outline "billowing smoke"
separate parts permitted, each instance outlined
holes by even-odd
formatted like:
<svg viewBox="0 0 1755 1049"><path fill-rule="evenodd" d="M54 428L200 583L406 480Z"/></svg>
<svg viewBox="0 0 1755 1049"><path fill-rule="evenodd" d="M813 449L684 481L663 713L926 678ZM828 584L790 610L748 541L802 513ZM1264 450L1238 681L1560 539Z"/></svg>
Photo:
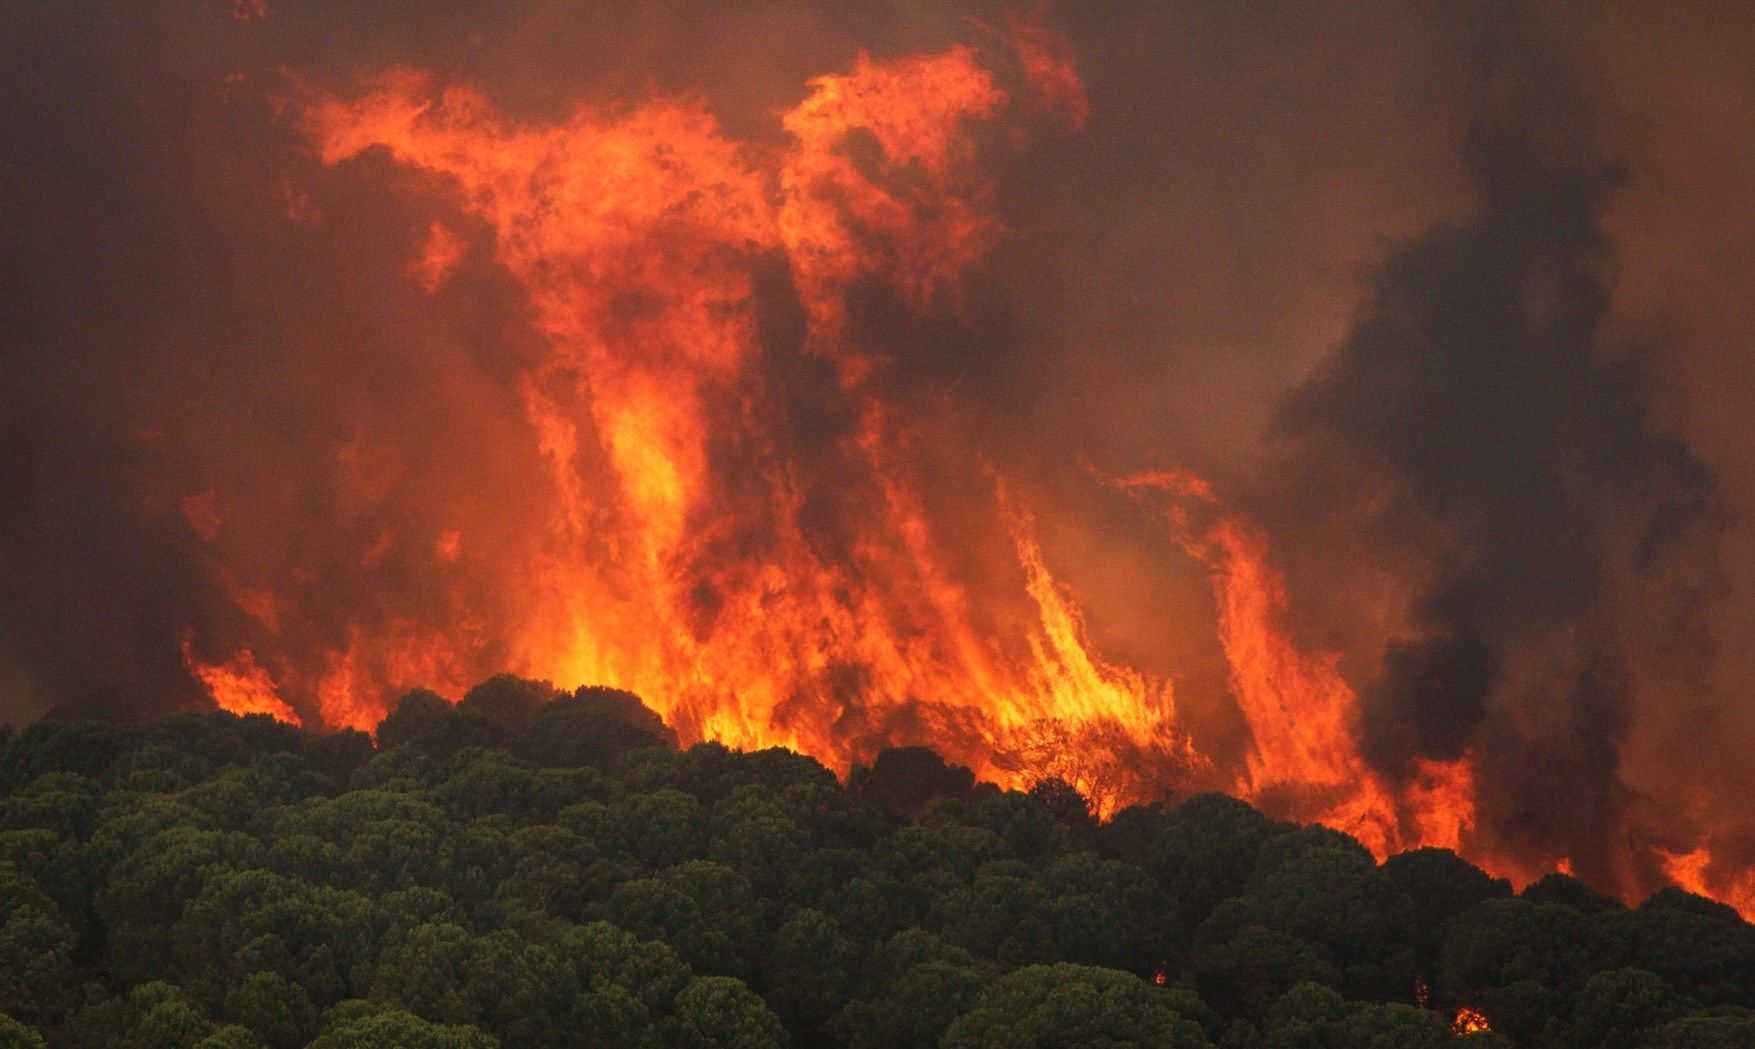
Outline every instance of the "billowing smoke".
<svg viewBox="0 0 1755 1049"><path fill-rule="evenodd" d="M1623 173L1597 150L1571 81L1553 51L1517 17L1471 22L1474 108L1461 150L1475 198L1470 214L1397 246L1385 260L1341 347L1287 402L1278 425L1299 473L1354 482L1324 490L1319 480L1305 494L1341 506L1380 543L1412 552L1418 567L1404 630L1392 638L1360 699L1363 754L1392 777L1405 778L1414 760L1475 757L1480 822L1498 850L1548 863L1564 858L1601 885L1652 875L1630 860L1628 812L1639 802L1618 775L1641 667L1665 658L1668 686L1687 680L1690 670L1673 664L1701 628L1700 605L1717 579L1711 550L1728 519L1713 473L1684 441L1654 418L1652 380L1638 346L1615 346L1608 325L1614 253L1602 220ZM1629 608L1648 601L1667 622L1654 637Z"/></svg>

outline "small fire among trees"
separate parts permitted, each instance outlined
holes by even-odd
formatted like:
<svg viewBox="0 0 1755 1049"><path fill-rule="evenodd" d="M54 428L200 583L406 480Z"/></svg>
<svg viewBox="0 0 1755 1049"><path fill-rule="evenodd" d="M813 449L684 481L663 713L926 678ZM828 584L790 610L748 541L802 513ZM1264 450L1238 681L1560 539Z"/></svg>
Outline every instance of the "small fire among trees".
<svg viewBox="0 0 1755 1049"><path fill-rule="evenodd" d="M1455 1033L1459 1034L1469 1034L1483 1031L1492 1030L1486 1016L1474 1008L1465 1006L1458 1011L1452 1025Z"/></svg>

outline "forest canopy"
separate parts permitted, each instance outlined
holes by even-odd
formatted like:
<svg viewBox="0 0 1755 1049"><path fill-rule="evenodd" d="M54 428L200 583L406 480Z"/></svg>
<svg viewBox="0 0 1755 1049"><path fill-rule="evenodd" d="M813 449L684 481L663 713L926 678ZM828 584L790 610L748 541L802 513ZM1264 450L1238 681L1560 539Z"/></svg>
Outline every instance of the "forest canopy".
<svg viewBox="0 0 1755 1049"><path fill-rule="evenodd" d="M478 686L457 706L431 693L410 692L375 733L306 734L264 716L180 713L145 724L42 721L0 742L0 1045L185 1049L641 1047L1139 1047L1143 1049L1490 1049L1748 1049L1755 1046L1755 929L1727 907L1671 888L1631 908L1558 873L1517 892L1446 850L1419 849L1380 862L1346 833L1277 822L1239 800L1211 793L1128 808L1101 822L1074 790L1052 779L1027 792L1001 791L922 747L887 750L842 782L816 760L780 749L741 754L709 742L679 750L675 734L632 694L595 687L568 694L505 675Z"/></svg>

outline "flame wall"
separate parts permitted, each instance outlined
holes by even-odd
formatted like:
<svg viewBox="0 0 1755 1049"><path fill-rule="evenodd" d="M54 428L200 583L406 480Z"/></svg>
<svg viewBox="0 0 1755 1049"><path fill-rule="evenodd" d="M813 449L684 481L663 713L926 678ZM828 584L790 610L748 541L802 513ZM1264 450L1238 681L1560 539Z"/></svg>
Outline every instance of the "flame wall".
<svg viewBox="0 0 1755 1049"><path fill-rule="evenodd" d="M8 346L0 693L14 721L50 709L134 716L204 702L324 727L373 725L399 690L422 684L453 696L496 670L634 688L689 737L800 747L841 769L888 743L925 742L1007 784L1060 774L1110 805L1209 786L1351 831L1380 853L1430 842L1524 878L1564 863L1597 885L1635 895L1669 879L1750 905L1749 709L1740 686L1750 542L1734 518L1755 479L1737 351L1747 312L1750 146L1732 127L1749 25L1654 6L1577 19L1561 8L1316 6L1246 16L1227 5L1066 5L1044 13L771 3L704 18L691 6L525 6L370 22L339 8L273 3L6 13L3 336Z"/></svg>

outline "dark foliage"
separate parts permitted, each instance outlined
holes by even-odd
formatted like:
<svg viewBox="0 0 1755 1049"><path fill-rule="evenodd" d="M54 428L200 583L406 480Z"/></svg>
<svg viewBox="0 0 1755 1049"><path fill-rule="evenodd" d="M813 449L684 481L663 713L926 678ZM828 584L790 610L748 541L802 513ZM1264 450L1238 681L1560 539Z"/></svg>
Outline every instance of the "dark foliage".
<svg viewBox="0 0 1755 1049"><path fill-rule="evenodd" d="M854 1047L941 1046L1322 1049L1437 1046L1653 1049L1750 1046L1755 1038L1755 930L1723 906L1670 889L1631 909L1556 874L1513 896L1510 888L1445 850L1421 849L1379 863L1344 833L1281 823L1217 794L1126 810L1101 825L1072 788L1051 780L1026 793L998 791L923 747L886 751L843 786L817 762L782 750L740 754L710 743L678 751L674 734L631 694L602 688L561 695L545 684L498 677L453 706L428 692L407 695L377 733L309 737L264 718L182 714L143 725L41 722L0 742L0 1046L285 1049L348 1047ZM1488 1016L1493 1032L1459 1037L1450 1020L1465 1005Z"/></svg>

